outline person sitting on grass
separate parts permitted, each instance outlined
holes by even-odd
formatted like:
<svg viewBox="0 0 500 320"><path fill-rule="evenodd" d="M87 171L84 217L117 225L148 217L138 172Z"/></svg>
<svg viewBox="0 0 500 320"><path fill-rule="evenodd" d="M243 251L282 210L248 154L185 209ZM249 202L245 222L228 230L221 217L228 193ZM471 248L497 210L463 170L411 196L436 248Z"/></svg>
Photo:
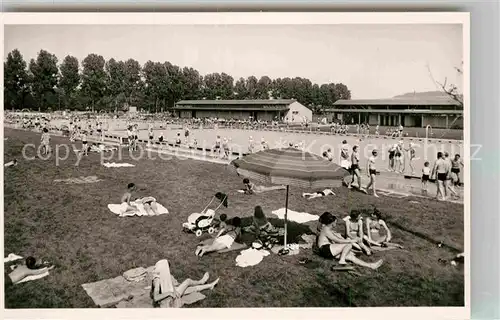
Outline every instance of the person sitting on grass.
<svg viewBox="0 0 500 320"><path fill-rule="evenodd" d="M47 263L43 261L40 265L33 256L31 256L26 258L24 264L16 264L15 269L11 272L7 274L7 268L5 269L4 284L6 288L10 286L18 283L25 278L29 276L41 275L54 268L54 266Z"/></svg>
<svg viewBox="0 0 500 320"><path fill-rule="evenodd" d="M252 183L248 178L243 178L243 183L245 187L246 188L242 190L238 190L238 192L246 194L257 194L269 191L285 189L287 187L283 186L274 186L268 187L260 185L258 186Z"/></svg>
<svg viewBox="0 0 500 320"><path fill-rule="evenodd" d="M225 214L221 214L219 218L215 221L218 225L218 229L220 230L228 228L227 227L227 215Z"/></svg>
<svg viewBox="0 0 500 320"><path fill-rule="evenodd" d="M320 227L320 232L317 238L317 245L319 249L319 255L324 258L329 259L339 259L339 265L346 265L348 261L360 266L370 268L374 270L378 269L383 264L383 259L373 263L368 263L357 258L351 250L358 240L350 239L344 239L339 233L335 232L335 229L337 218L329 212L325 212L319 217Z"/></svg>
<svg viewBox="0 0 500 320"><path fill-rule="evenodd" d="M303 192L302 197L309 199L312 199L329 195L335 195L335 193L330 189L325 189L325 190L312 193L304 193Z"/></svg>
<svg viewBox="0 0 500 320"><path fill-rule="evenodd" d="M174 286L174 282L171 275L168 260L164 259L157 262L154 269L151 290L151 297L153 301L153 306L159 308L181 308L183 305L182 296L209 289L212 290L217 285L219 278L209 284L206 284L209 278L209 274L207 271L202 278L198 282L189 278L185 280L178 286Z"/></svg>
<svg viewBox="0 0 500 320"><path fill-rule="evenodd" d="M232 244L240 237L241 233L241 219L238 217L234 217L226 226L225 228L221 228L214 240L211 244L207 245L198 246L195 252L196 256L202 257L206 253L212 252L219 251L231 248Z"/></svg>
<svg viewBox="0 0 500 320"><path fill-rule="evenodd" d="M257 239L261 241L266 246L273 244L277 242L277 237L283 235L280 231L281 229L274 227L272 223L268 221L265 215L261 206L255 206L254 213L252 225L245 228L244 231L255 235Z"/></svg>
<svg viewBox="0 0 500 320"><path fill-rule="evenodd" d="M363 232L363 223L360 210L351 210L351 214L344 219L345 222L346 238L349 239L355 240L355 243L353 245L354 248L364 251L367 255L371 255L371 250L363 242L364 237Z"/></svg>
<svg viewBox="0 0 500 320"><path fill-rule="evenodd" d="M364 235L364 239L367 244L372 247L379 247L398 248L403 249L403 246L399 245L400 244L391 243L392 235L390 230L385 222L382 218L381 212L375 208L371 214L366 220L366 234ZM385 235L380 235L380 229L383 228L385 232Z"/></svg>

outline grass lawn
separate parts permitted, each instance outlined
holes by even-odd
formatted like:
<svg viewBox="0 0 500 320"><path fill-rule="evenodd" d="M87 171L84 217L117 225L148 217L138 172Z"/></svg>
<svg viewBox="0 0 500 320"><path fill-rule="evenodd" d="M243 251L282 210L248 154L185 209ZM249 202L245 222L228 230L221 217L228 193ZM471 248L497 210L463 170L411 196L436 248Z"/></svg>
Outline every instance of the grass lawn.
<svg viewBox="0 0 500 320"><path fill-rule="evenodd" d="M95 306L80 284L115 277L134 267L154 265L160 259L169 259L173 276L179 279L200 277L208 270L212 279L220 277L219 285L194 307L336 307L359 306L464 306L464 272L462 267L440 264L438 258L449 259L457 253L446 247L438 248L435 242L443 241L451 247L463 250L463 209L462 205L417 199L418 203L410 203L411 198L399 199L384 197L378 199L342 188L335 190L337 196L307 201L300 196L304 190L291 187L290 206L292 210L320 214L327 210L342 218L351 209L375 205L387 215L396 242L404 245L408 250L396 250L378 253L362 259L373 261L383 257L385 263L377 272L358 268L359 276L329 271L332 262L312 255L312 250L302 250L298 256L268 256L257 266L245 268L235 267L236 253L212 254L199 259L193 254L198 240L193 234L183 233L181 226L189 214L202 210L217 190L229 194L229 207L219 211L229 216L252 217L254 205L261 205L267 213L284 206L285 193L276 190L265 195L243 196L234 191L241 186L241 179L227 166L191 160L129 160L126 154L122 159L137 165L132 168L105 168L99 164L99 155L91 154L77 166L74 153L57 167L54 160L22 160L21 151L25 143L39 143L39 134L5 128L4 162L17 158L21 163L4 171L4 213L5 255L12 252L24 256L30 255L51 260L57 267L48 277L16 286L6 291L5 302L7 308L82 308ZM128 182L134 182L146 190L138 192L138 196L151 195L168 208L171 214L155 217L137 217L119 218L107 210L107 203L118 203ZM104 180L94 184L73 184L53 183L53 179L95 175ZM309 231L307 226L291 223L290 239ZM297 262L305 256L312 262L303 266ZM53 137L53 143L67 143L67 139Z"/></svg>

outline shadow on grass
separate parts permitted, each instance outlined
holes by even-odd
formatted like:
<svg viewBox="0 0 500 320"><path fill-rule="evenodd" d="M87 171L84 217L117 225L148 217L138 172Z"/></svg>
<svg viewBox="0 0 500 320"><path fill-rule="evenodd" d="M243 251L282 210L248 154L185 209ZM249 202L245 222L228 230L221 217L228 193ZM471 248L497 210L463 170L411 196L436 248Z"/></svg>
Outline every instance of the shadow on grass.
<svg viewBox="0 0 500 320"><path fill-rule="evenodd" d="M436 245L441 244L441 246L448 249L457 254L464 251L453 246L440 241L433 238L420 232L412 230L396 222L387 219L387 223L401 230L409 233L420 238L430 242Z"/></svg>
<svg viewBox="0 0 500 320"><path fill-rule="evenodd" d="M303 234L313 234L309 226L305 224L302 224L291 221L288 221L287 226L287 243L295 243L299 242ZM249 244L255 240L255 236L253 234L243 232L240 240L244 243ZM268 221L274 226L278 228L284 228L284 220L276 218L268 218ZM245 217L241 219L243 228L252 224L254 219L251 217ZM279 243L284 244L284 236L278 237Z"/></svg>

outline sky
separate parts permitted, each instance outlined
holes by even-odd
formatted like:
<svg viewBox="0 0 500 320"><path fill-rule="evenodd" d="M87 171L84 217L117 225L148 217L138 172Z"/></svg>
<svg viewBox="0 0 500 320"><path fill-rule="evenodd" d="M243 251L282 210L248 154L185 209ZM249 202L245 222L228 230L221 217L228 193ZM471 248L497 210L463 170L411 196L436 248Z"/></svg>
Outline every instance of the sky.
<svg viewBox="0 0 500 320"><path fill-rule="evenodd" d="M215 72L224 72L234 77L235 81L240 77L256 76L260 77L266 75L272 78L297 77L309 78L313 83L343 83L350 89L352 99L368 99L387 98L410 92L436 91L437 87L433 79L456 84L462 88L462 80L453 67L460 67L463 59L463 45L462 26L448 24L424 25L420 24L406 25L387 25L368 24L362 25L134 25L5 25L4 52L5 56L14 49L18 48L27 62L43 49L55 54L60 62L68 55L76 56L81 62L89 53L101 54L106 59L125 60L131 58L138 60L142 65L149 60L162 62L167 61L182 67L186 66L196 68L202 75Z"/></svg>

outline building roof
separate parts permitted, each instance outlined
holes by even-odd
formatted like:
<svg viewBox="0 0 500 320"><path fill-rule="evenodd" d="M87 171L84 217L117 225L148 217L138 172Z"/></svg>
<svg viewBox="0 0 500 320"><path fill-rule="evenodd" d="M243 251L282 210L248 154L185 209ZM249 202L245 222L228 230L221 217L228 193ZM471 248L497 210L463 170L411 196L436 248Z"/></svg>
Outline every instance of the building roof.
<svg viewBox="0 0 500 320"><path fill-rule="evenodd" d="M430 97L426 98L402 98L380 99L368 99L346 100L338 100L332 105L337 106L368 106L372 105L389 106L393 105L394 106L444 106L448 105L453 106L459 106L460 104L450 98L446 97Z"/></svg>
<svg viewBox="0 0 500 320"><path fill-rule="evenodd" d="M176 103L176 105L288 105L296 101L291 99L263 99L261 100L183 100Z"/></svg>
<svg viewBox="0 0 500 320"><path fill-rule="evenodd" d="M413 115L428 114L459 115L463 115L463 110L421 110L417 109L407 110L393 110L379 109L381 110L375 109L335 109L325 109L325 112L351 113L360 113L383 114L387 114L391 113L396 114L415 114Z"/></svg>

